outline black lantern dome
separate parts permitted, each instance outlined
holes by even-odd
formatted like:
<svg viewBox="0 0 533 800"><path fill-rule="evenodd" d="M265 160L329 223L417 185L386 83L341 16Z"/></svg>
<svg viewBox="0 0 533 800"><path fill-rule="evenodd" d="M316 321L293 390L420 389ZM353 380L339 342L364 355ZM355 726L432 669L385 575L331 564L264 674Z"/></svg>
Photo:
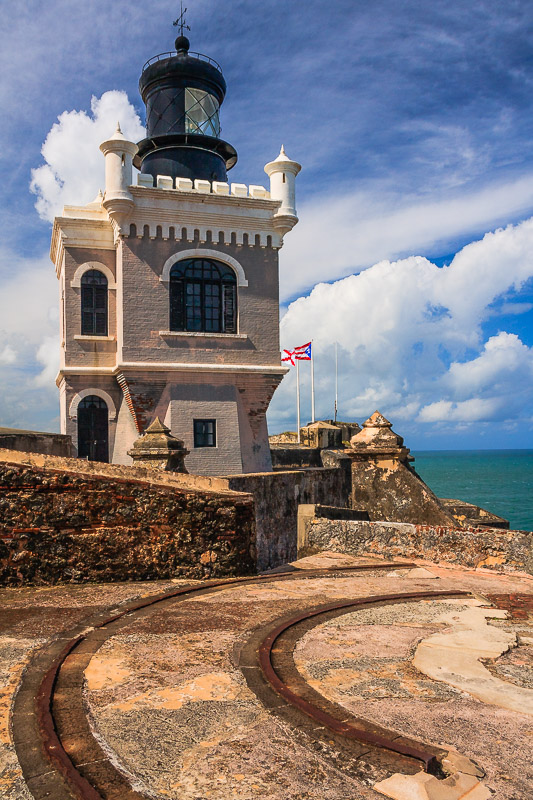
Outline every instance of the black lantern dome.
<svg viewBox="0 0 533 800"><path fill-rule="evenodd" d="M227 181L227 171L233 167L238 159L234 148L220 138L219 110L226 94L226 85L220 66L207 56L189 51L190 44L186 36L181 35L175 40L176 52L159 54L144 64L139 84L140 93L146 106L147 137L138 144L139 149L133 163L142 173L150 174L155 178L159 175L220 181Z"/></svg>

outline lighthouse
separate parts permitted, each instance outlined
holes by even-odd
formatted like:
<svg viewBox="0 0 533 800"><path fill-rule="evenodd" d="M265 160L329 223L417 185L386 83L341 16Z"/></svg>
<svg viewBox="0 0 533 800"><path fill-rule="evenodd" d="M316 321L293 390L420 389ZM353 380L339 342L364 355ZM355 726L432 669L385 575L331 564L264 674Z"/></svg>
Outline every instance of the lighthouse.
<svg viewBox="0 0 533 800"><path fill-rule="evenodd" d="M220 475L270 471L271 466L266 417L268 405L287 368L281 364L279 348L279 253L284 237L296 223L295 180L301 166L287 156L282 146L280 154L265 166L270 187L231 182L228 174L238 160L235 148L221 138L220 112L227 89L221 68L212 58L191 51L188 38L179 35L174 50L148 59L142 70L138 88L146 108L146 138L131 143L118 127L100 147L105 163L105 188L94 201L84 206L67 206L54 222L51 249L60 288L61 360L57 381L60 393L62 432L71 435L78 457L130 465L129 449L158 417L187 448L186 467L191 474Z"/></svg>

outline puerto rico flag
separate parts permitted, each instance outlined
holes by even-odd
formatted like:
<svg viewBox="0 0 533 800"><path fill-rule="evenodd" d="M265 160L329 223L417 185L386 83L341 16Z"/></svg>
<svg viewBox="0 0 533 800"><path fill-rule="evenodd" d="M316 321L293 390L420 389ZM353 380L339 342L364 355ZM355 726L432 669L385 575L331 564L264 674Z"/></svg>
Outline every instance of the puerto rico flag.
<svg viewBox="0 0 533 800"><path fill-rule="evenodd" d="M304 360L312 360L312 343L309 342L301 346L297 347L292 350L283 350L282 358L281 359L283 363L289 361L295 367L295 361Z"/></svg>

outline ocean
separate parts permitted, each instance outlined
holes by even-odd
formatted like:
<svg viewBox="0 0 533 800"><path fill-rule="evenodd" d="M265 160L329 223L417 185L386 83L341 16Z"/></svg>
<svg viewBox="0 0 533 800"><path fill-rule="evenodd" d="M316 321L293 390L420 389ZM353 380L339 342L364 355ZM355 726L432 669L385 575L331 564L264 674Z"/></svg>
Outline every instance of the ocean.
<svg viewBox="0 0 533 800"><path fill-rule="evenodd" d="M411 454L415 457L414 467L421 477L439 497L460 499L483 507L509 520L511 529L533 531L533 450L518 450L430 451L415 451Z"/></svg>

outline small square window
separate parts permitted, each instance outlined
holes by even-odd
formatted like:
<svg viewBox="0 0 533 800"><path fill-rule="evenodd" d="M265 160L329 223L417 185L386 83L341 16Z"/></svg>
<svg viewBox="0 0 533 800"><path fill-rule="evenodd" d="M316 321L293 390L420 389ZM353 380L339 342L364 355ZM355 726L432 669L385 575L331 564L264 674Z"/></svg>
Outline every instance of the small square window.
<svg viewBox="0 0 533 800"><path fill-rule="evenodd" d="M216 420L212 419L195 420L194 421L194 447L216 447Z"/></svg>

